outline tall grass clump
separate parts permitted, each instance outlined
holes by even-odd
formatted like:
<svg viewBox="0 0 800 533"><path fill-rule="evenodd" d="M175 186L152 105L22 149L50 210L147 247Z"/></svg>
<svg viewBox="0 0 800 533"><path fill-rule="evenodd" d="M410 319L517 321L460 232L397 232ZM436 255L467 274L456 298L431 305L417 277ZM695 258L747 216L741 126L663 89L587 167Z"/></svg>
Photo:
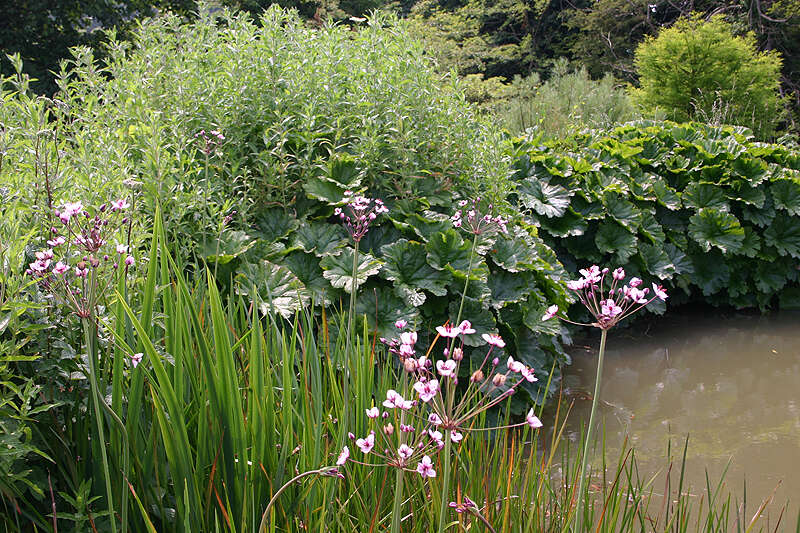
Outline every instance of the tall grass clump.
<svg viewBox="0 0 800 533"><path fill-rule="evenodd" d="M640 117L626 92L610 74L596 81L590 77L585 67L570 71L566 59L556 62L547 80L543 82L536 73L524 78L518 76L503 89L500 100L488 103L503 125L514 133L521 133L531 129L547 138L560 138L585 129L605 129Z"/></svg>

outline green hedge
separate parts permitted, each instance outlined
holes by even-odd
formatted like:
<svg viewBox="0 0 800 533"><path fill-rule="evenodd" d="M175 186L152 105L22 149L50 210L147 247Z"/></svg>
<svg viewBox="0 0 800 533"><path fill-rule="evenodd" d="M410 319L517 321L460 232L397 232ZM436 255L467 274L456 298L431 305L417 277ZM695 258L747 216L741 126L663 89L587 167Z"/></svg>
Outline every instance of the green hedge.
<svg viewBox="0 0 800 533"><path fill-rule="evenodd" d="M794 147L754 142L745 128L643 121L631 123L608 132L587 133L544 145L516 139L510 146L515 162L517 188L511 199L528 212L529 221L541 227L539 235L549 244L569 271L586 263L624 266L629 273L657 281L672 289L670 305L693 301L744 308L799 307L798 267L800 256L800 153Z"/></svg>

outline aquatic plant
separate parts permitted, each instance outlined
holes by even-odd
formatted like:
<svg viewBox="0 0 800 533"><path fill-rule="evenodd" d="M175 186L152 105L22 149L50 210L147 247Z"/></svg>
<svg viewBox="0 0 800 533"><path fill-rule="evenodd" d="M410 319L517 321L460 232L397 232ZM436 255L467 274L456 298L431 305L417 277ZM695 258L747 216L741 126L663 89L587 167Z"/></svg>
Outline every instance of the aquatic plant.
<svg viewBox="0 0 800 533"><path fill-rule="evenodd" d="M575 517L576 525L581 519L581 506L585 483L585 473L596 409L598 403L607 336L607 332L621 321L637 312L655 300L665 301L668 297L667 292L659 285L652 283L652 294L647 287L640 288L643 282L637 277L633 277L624 285L626 274L623 268L619 267L612 272L610 284L606 279L610 269L593 266L579 271L582 277L567 283L567 288L575 293L579 302L586 308L595 321L591 323L582 323L574 322L559 314L558 305L549 306L542 320L549 320L555 317L573 324L593 327L601 329L601 336L594 392L588 426L586 432L580 472L577 506ZM576 531L582 531L580 526Z"/></svg>

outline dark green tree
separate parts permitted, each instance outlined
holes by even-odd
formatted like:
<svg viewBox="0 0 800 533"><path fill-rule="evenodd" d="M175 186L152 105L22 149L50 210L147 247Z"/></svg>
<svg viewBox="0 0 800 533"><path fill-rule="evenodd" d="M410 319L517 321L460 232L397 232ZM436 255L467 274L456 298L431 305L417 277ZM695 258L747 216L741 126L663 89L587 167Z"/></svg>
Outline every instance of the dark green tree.
<svg viewBox="0 0 800 533"><path fill-rule="evenodd" d="M757 51L755 35L751 32L743 36L734 36L732 27L719 16L704 20L698 16L682 19L671 27L661 30L657 37L649 37L636 49L634 62L640 81L640 87L631 92L640 107L647 112L663 111L669 119L680 121L695 120L748 126L761 138L769 137L773 133L782 113L783 103L779 95L781 57L776 51Z"/></svg>

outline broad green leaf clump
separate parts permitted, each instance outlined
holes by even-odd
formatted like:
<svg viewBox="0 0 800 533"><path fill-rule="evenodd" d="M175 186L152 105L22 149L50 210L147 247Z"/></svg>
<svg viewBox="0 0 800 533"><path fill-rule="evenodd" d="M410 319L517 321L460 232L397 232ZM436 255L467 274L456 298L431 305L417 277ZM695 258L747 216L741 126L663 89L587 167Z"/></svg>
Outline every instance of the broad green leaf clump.
<svg viewBox="0 0 800 533"><path fill-rule="evenodd" d="M556 252L563 265L619 263L636 276L663 280L677 303L698 300L741 308L798 307L800 302L783 289L797 286L800 256L800 158L796 151L780 145L755 142L745 128L644 121L622 126L606 133L597 132L539 145L520 140L511 143L519 186L512 196L527 213L527 220L540 227L540 235ZM543 207L558 205L558 212Z"/></svg>

